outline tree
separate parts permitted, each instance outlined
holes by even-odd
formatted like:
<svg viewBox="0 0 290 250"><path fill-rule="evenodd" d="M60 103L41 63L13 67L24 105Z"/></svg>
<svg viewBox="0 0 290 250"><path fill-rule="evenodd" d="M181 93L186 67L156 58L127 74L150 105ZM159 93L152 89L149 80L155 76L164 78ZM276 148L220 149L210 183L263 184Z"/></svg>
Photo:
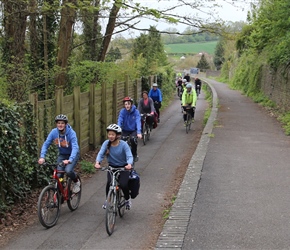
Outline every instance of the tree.
<svg viewBox="0 0 290 250"><path fill-rule="evenodd" d="M204 54L202 54L201 58L197 65L197 68L199 68L201 72L205 71L207 71L205 70L210 68L209 64L206 59Z"/></svg>
<svg viewBox="0 0 290 250"><path fill-rule="evenodd" d="M216 46L214 54L214 64L217 70L220 70L224 61L224 44L222 39L220 39Z"/></svg>
<svg viewBox="0 0 290 250"><path fill-rule="evenodd" d="M64 0L63 3L63 7L61 11L61 16L59 33L58 40L58 50L56 64L59 68L55 78L55 83L56 87L64 87L66 83L67 70L69 54L70 54L70 47L72 39L73 25L75 23L76 13L76 8L73 6L76 6L76 0Z"/></svg>
<svg viewBox="0 0 290 250"><path fill-rule="evenodd" d="M140 56L145 59L145 65L143 65L142 74L143 75L147 75L152 73L151 70L154 65L159 66L163 66L167 65L167 59L163 44L161 41L161 36L157 29L156 28L151 26L148 34L142 34L137 38L135 40L133 47L132 55L133 59L137 60Z"/></svg>
<svg viewBox="0 0 290 250"><path fill-rule="evenodd" d="M109 62L115 62L117 60L122 58L121 52L120 51L118 47L115 48L115 50L112 46L106 57L106 61Z"/></svg>

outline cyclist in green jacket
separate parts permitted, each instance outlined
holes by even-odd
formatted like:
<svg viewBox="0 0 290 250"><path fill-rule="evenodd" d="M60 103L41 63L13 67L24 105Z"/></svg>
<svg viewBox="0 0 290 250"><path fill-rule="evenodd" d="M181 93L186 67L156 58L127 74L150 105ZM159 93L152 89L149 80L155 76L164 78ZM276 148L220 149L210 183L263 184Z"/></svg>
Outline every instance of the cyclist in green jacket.
<svg viewBox="0 0 290 250"><path fill-rule="evenodd" d="M186 107L190 106L191 107L190 110L192 118L192 121L194 121L195 108L197 99L197 95L195 89L194 90L191 83L189 83L186 85L186 89L183 93L182 96L182 106L185 112L186 108ZM186 126L186 121L187 117L185 113L183 116L184 123Z"/></svg>

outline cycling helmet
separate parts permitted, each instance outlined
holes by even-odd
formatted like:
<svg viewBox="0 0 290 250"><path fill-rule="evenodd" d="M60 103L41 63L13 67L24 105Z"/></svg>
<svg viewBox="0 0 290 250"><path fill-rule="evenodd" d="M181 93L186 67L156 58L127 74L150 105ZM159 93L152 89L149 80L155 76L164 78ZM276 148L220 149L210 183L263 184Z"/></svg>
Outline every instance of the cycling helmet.
<svg viewBox="0 0 290 250"><path fill-rule="evenodd" d="M115 134L121 134L122 132L122 130L120 126L116 124L111 124L107 127L106 131L107 129L107 133L109 131L113 131L117 133Z"/></svg>
<svg viewBox="0 0 290 250"><path fill-rule="evenodd" d="M186 79L182 79L182 82L185 83L188 81Z"/></svg>
<svg viewBox="0 0 290 250"><path fill-rule="evenodd" d="M66 115L62 114L60 114L55 117L55 122L61 121L65 121L63 122L68 123L68 119Z"/></svg>
<svg viewBox="0 0 290 250"><path fill-rule="evenodd" d="M130 97L126 97L123 99L123 103L127 101L130 101L133 105L133 99Z"/></svg>
<svg viewBox="0 0 290 250"><path fill-rule="evenodd" d="M153 87L158 87L157 83L153 83L152 86Z"/></svg>
<svg viewBox="0 0 290 250"><path fill-rule="evenodd" d="M189 82L186 86L186 88L192 88L192 84L190 83Z"/></svg>

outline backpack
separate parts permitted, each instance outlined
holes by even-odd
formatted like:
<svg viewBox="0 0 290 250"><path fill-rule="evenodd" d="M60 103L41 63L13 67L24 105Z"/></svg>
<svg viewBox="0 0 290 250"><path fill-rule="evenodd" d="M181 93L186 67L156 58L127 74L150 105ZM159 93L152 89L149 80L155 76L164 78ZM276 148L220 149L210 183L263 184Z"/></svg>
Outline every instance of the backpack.
<svg viewBox="0 0 290 250"><path fill-rule="evenodd" d="M134 170L132 170L129 176L129 182L128 184L130 193L130 197L133 199L137 197L139 193L140 183L140 177L138 173Z"/></svg>

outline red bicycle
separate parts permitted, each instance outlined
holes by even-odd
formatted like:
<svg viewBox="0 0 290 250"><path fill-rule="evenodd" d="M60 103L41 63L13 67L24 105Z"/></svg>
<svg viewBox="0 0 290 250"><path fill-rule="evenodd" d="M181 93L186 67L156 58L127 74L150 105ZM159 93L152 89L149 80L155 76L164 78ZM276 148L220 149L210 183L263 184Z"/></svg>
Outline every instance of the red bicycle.
<svg viewBox="0 0 290 250"><path fill-rule="evenodd" d="M47 166L51 168L53 172L52 178L48 185L43 189L39 196L38 201L38 217L40 222L44 227L49 228L53 227L57 223L60 213L60 207L66 200L68 207L72 212L78 208L81 198L82 184L80 186L80 191L76 193L73 192L74 182L68 177L64 171L57 170L58 166L64 167L63 163L44 163L43 166ZM61 174L65 176L63 178L59 178L57 174ZM77 177L81 184L81 181L80 177L77 173Z"/></svg>

